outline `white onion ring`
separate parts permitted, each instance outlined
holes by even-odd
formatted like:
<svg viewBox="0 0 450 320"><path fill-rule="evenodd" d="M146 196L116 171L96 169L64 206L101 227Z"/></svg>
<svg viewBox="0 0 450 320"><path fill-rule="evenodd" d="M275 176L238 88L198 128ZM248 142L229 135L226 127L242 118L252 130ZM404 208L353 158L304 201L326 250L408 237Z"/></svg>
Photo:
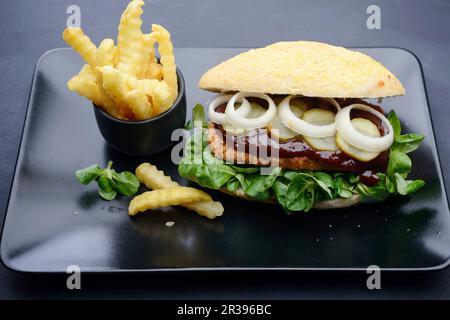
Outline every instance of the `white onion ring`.
<svg viewBox="0 0 450 320"><path fill-rule="evenodd" d="M382 152L390 148L394 140L393 129L388 119L381 113L366 105L360 104L352 104L340 110L337 114L335 120L337 130L339 134L346 142L359 149L370 152ZM365 135L354 128L350 118L350 113L352 109L357 109L368 112L378 117L388 128L389 132L383 136L379 137L372 137Z"/></svg>
<svg viewBox="0 0 450 320"><path fill-rule="evenodd" d="M291 95L283 99L279 105L279 115L284 125L294 131L298 133L309 137L318 138L325 138L334 136L336 133L336 127L334 123L327 125L315 125L307 122L299 118L294 114L290 108L290 100L299 96L297 95ZM326 99L339 111L341 106L333 99Z"/></svg>
<svg viewBox="0 0 450 320"><path fill-rule="evenodd" d="M232 95L219 95L210 102L208 112L208 116L209 120L217 124L221 125L227 123L226 117L225 113L221 113L214 111L217 107L227 102L231 99ZM236 111L240 115L245 117L249 114L251 110L251 106L247 99L243 98L241 106Z"/></svg>
<svg viewBox="0 0 450 320"><path fill-rule="evenodd" d="M277 109L274 102L268 95L261 93L238 92L229 100L225 112L226 120L233 125L238 128L251 130L266 127L273 119L277 113ZM236 100L240 100L248 97L254 97L266 100L268 103L268 108L266 112L262 115L258 117L254 118L246 118L241 115L235 108L235 104Z"/></svg>
<svg viewBox="0 0 450 320"><path fill-rule="evenodd" d="M337 111L339 111L341 108L339 104L335 99L331 98L320 98L322 99L329 102L330 103L334 106Z"/></svg>

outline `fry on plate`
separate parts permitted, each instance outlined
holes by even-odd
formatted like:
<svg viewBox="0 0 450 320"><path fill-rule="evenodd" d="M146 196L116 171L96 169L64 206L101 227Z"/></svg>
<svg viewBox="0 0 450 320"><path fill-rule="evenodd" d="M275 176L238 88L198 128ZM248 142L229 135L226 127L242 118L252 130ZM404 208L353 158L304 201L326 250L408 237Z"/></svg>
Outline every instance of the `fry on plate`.
<svg viewBox="0 0 450 320"><path fill-rule="evenodd" d="M144 183L147 188L155 190L173 188L179 186L177 182L173 181L170 177L165 175L163 171L157 169L157 167L148 163L144 163L138 166L135 173L141 183ZM182 206L187 208L198 213L199 215L204 216L210 219L214 219L217 217L222 216L224 209L220 202L209 200L211 201L204 201L185 203L181 204Z"/></svg>
<svg viewBox="0 0 450 320"><path fill-rule="evenodd" d="M205 201L211 201L211 197L203 191L188 187L173 187L171 188L148 191L135 197L130 203L129 208L129 215L133 216L140 212L143 212L150 209L154 209L169 206L180 205L186 203Z"/></svg>

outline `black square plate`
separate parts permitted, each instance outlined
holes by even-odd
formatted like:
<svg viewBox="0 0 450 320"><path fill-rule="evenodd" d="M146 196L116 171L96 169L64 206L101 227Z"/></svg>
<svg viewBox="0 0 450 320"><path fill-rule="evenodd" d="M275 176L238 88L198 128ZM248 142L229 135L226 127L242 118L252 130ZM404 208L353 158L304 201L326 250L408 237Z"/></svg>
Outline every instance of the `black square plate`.
<svg viewBox="0 0 450 320"><path fill-rule="evenodd" d="M98 198L95 186L80 186L73 175L75 170L96 163L105 165L110 158L118 170L132 170L143 161L152 162L183 184L188 183L178 176L177 169L170 159L170 150L155 156L141 158L127 157L109 148L98 132L91 104L66 88L66 81L80 69L82 61L73 51L65 49L51 50L41 58L36 68L23 136L10 196L1 244L1 258L8 267L21 272L65 272L69 265L78 265L85 272L204 270L250 269L255 270L358 270L373 264L387 270L430 270L446 267L450 254L450 215L431 122L420 64L415 56L405 50L393 48L369 48L359 50L382 62L405 84L407 96L387 99L382 103L386 110L396 109L406 131L423 133L427 137L422 147L413 154L413 176L423 178L427 183L426 187L410 197L392 198L380 204L362 205L344 210L320 211L288 216L278 207L249 202L212 192L214 197L223 202L226 211L222 218L211 221L181 208L165 208L130 218L127 214L128 197L106 202ZM213 65L246 49L178 48L176 52L178 64L186 79L188 104L191 109L195 103L207 101L211 95L196 88L200 75ZM164 226L168 220L176 222L172 228Z"/></svg>

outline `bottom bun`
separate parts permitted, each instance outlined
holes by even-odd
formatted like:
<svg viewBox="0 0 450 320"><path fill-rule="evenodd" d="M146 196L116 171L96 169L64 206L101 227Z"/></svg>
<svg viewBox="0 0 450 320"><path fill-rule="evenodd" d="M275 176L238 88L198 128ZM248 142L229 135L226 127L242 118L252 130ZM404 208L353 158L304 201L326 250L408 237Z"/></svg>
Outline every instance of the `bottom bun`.
<svg viewBox="0 0 450 320"><path fill-rule="evenodd" d="M313 208L321 210L328 209L334 209L350 207L360 203L360 195L356 194L349 198L342 198L338 199L321 201L314 204ZM245 194L240 188L233 192L231 192L224 188L221 188L220 191L226 194L247 200L265 203L269 203L276 204L277 202L275 199L261 200L251 197Z"/></svg>

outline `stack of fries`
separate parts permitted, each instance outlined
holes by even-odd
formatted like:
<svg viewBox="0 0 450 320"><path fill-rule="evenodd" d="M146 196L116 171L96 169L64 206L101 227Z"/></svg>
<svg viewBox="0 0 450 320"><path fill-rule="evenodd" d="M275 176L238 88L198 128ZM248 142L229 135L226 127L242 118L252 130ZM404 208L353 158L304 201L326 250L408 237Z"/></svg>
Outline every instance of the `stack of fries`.
<svg viewBox="0 0 450 320"><path fill-rule="evenodd" d="M180 205L198 213L200 215L212 219L222 216L224 209L221 203L213 200L208 194L200 190L188 187L183 187L164 174L164 172L159 170L154 166L148 163L142 163L136 170L136 175L142 184L143 182L146 187L153 190L144 193L135 197L131 202L129 206L129 215L133 216L140 212L143 212L150 209L154 209L167 206Z"/></svg>
<svg viewBox="0 0 450 320"><path fill-rule="evenodd" d="M78 74L68 82L68 88L85 97L112 116L124 120L144 120L158 115L169 109L177 98L178 90L176 67L170 33L160 25L152 24L152 33L144 34L141 30L144 0L132 0L122 15L119 26L119 32L116 46L113 39L104 39L98 48L84 33L81 28L66 28L63 34L64 40L79 53L86 63ZM160 63L156 60L155 47L157 43L160 56Z"/></svg>

